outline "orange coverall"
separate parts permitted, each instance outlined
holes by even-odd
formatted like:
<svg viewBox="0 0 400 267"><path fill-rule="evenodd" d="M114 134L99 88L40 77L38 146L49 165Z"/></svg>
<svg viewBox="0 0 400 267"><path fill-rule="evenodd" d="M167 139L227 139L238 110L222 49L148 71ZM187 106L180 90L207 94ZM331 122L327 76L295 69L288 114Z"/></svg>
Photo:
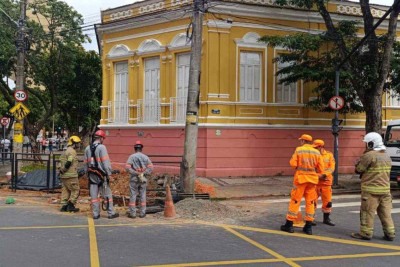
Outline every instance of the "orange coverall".
<svg viewBox="0 0 400 267"><path fill-rule="evenodd" d="M319 197L321 196L322 202L322 209L323 213L331 213L332 203L332 187L333 178L332 173L334 172L335 168L335 161L334 157L332 153L322 148L321 150L321 154L323 158L324 164L324 169L323 173L324 175L325 173L326 177L325 179L320 179L316 189L317 191L317 198L315 202L315 206L317 206L317 202Z"/></svg>
<svg viewBox="0 0 400 267"><path fill-rule="evenodd" d="M319 151L310 144L305 144L296 148L296 149L290 160L290 166L296 169L293 183L294 187L291 192L291 198L286 219L290 221L295 221L300 207L301 200L304 196L306 204L306 208L305 221L314 221L315 209L314 202L317 197L316 192L316 186L318 183L318 173L322 173L324 169L324 164L323 159Z"/></svg>

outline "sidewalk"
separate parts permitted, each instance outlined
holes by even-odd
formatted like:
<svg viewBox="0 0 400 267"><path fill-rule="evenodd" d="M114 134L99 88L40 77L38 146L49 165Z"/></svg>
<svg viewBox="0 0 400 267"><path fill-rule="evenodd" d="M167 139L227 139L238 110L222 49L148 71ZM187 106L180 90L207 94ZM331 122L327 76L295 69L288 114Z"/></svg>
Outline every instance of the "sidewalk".
<svg viewBox="0 0 400 267"><path fill-rule="evenodd" d="M221 199L240 199L253 198L270 197L289 196L290 192L292 188L293 178L292 176L275 176L271 177L253 177L241 178L237 177L233 178L197 178L201 183L215 187L215 194L214 198ZM333 187L333 194L356 193L360 193L360 180L358 175L346 174L338 176L338 185Z"/></svg>

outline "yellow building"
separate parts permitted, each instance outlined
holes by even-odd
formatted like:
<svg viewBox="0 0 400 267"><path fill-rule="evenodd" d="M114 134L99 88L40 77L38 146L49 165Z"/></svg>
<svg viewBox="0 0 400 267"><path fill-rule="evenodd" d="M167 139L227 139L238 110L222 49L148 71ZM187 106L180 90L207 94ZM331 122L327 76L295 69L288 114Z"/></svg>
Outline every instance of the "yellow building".
<svg viewBox="0 0 400 267"><path fill-rule="evenodd" d="M274 0L230 0L209 2L207 12L204 13L200 97L197 173L202 176L238 176L283 175L292 173L288 161L298 143L298 138L303 132L324 139L328 149L332 151L333 143L331 128L333 113L321 113L305 107L305 103L314 97L311 86L300 82L287 85L279 84L279 77L275 76L276 71L283 66L272 61L280 53L285 53L283 49L270 47L257 41L263 35L280 35L299 32L319 33L326 27L321 16L313 11L288 7L284 8L274 5ZM125 162L136 140L142 140L147 154L174 155L183 154L184 132L191 44L190 40L193 5L191 0L149 0L102 11L102 23L96 27L103 65L103 97L100 126L108 135L106 140L113 162ZM352 172L354 159L359 156L363 148L361 137L364 133L365 116L348 114L340 117L344 120L344 128L340 133L339 172ZM345 19L361 19L360 4L346 1L329 1L328 8L336 22ZM391 119L400 118L399 102L389 97L384 104L384 123ZM385 12L385 8L381 6L372 10L375 17L381 17Z"/></svg>

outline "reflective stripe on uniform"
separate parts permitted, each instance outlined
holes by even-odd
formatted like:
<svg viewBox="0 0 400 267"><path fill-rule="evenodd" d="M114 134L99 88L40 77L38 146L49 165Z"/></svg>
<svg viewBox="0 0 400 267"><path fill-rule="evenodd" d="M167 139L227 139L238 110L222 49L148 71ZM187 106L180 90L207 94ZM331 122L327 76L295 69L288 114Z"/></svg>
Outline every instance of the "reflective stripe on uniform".
<svg viewBox="0 0 400 267"><path fill-rule="evenodd" d="M375 186L361 185L361 187L362 191L371 193L372 194L383 194L389 192L390 192L390 185L388 186Z"/></svg>

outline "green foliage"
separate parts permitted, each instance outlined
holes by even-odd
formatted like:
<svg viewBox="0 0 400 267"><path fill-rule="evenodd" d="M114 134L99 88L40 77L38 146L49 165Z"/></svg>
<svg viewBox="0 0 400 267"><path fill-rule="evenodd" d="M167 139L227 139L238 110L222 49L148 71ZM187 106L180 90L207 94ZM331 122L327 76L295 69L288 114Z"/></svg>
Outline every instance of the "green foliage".
<svg viewBox="0 0 400 267"><path fill-rule="evenodd" d="M339 63L344 59L343 51L348 54L352 48L361 40L357 37L358 30L360 26L358 22L349 20L344 20L333 26L335 27L319 34L304 33L281 36L264 36L260 40L273 47L277 46L286 48L287 52L279 54L274 62L285 62L290 64L276 73L276 75L282 74L284 78L280 79L280 83L289 84L301 80L306 83L310 83L317 98L307 103L309 107L322 112L331 112L327 105L330 99L335 93L335 72ZM382 78L379 74L384 62L383 55L388 36L384 35L379 37L367 39L364 44L348 61L340 70L339 95L343 97L347 105L339 111L343 113L357 113L364 112L369 96L373 95L377 85ZM386 89L395 89L399 91L400 77L399 73L400 61L400 45L396 43L393 55L390 74L391 82L386 84ZM316 5L325 1L313 0L315 1L300 0L294 1L278 0L275 2L281 5L294 4L300 7L319 9L320 12L325 11Z"/></svg>
<svg viewBox="0 0 400 267"><path fill-rule="evenodd" d="M47 168L46 164L34 163L33 164L25 165L21 167L21 171L26 172L31 172L37 170L43 170L47 169Z"/></svg>
<svg viewBox="0 0 400 267"><path fill-rule="evenodd" d="M25 103L31 111L26 120L25 126L34 138L44 126L50 131L54 119L55 124L73 132L78 128L78 124L85 129L91 129L100 119L99 110L101 90L101 62L99 57L94 51L87 52L82 48L82 43L90 40L83 32L81 28L83 21L82 16L64 2L59 0L49 0L47 1L34 1L28 5L34 16L28 18L26 40L30 47L26 54L26 89L28 93L28 99ZM16 29L14 24L5 17L0 15L0 23L6 27L0 27L0 71L3 78L15 72L15 35ZM18 20L20 12L18 2L11 0L1 0L0 7L13 16L14 20ZM4 99L8 104L6 109L14 105L13 92L6 83L0 81L0 89ZM0 111L3 111L2 99L0 96Z"/></svg>

